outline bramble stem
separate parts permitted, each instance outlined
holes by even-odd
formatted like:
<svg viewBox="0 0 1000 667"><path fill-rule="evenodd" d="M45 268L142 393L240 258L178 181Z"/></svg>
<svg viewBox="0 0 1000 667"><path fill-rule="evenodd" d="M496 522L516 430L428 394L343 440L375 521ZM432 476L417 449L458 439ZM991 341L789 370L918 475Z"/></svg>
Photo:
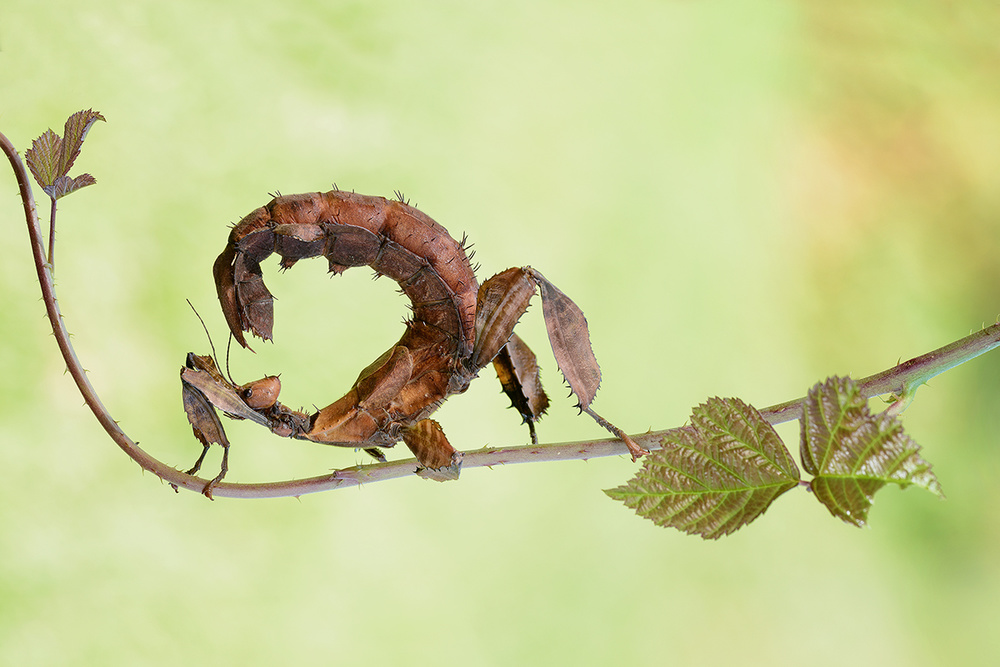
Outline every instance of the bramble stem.
<svg viewBox="0 0 1000 667"><path fill-rule="evenodd" d="M70 341L56 297L51 268L46 260L42 236L28 174L14 146L4 134L0 132L0 146L10 162L18 184L40 287L53 333L67 366L85 401L112 439L134 460L142 467L168 482L200 492L205 485L195 478L188 476L161 462L144 451L122 431L101 402L98 395L90 383Z"/></svg>
<svg viewBox="0 0 1000 667"><path fill-rule="evenodd" d="M54 197L51 198L50 219L49 246L48 255L48 263L50 272L54 273L54 256L55 234L55 225L57 201Z"/></svg>
<svg viewBox="0 0 1000 667"><path fill-rule="evenodd" d="M28 175L16 150L7 138L0 132L0 147L7 156L15 173L27 223L34 261L48 317L64 360L85 401L103 427L124 452L142 467L174 486L202 492L210 481L186 474L158 460L143 450L121 430L100 400L75 354L57 302L53 281L55 200L52 201L48 258L47 263L35 204ZM979 332L860 380L859 388L866 398L887 394L897 395L900 409L907 404L918 387L936 375L1000 346L1000 324L995 324ZM418 465L416 458L398 461L350 467L312 478L265 483L220 483L212 488L213 497L256 498L299 496L342 487L365 484L413 475ZM588 441L481 449L464 452L463 468L489 467L520 463L587 459L630 454L628 447L619 438ZM801 418L803 397L762 409L761 413L768 422L776 424ZM661 449L664 436L680 427L632 436L637 444L647 450Z"/></svg>
<svg viewBox="0 0 1000 667"><path fill-rule="evenodd" d="M955 367L1000 346L1000 324L994 324L964 338L875 374L866 377L858 381L858 386L865 399L888 394L911 400L918 387L940 373ZM760 411L766 420L775 424L801 418L804 397L772 406Z"/></svg>

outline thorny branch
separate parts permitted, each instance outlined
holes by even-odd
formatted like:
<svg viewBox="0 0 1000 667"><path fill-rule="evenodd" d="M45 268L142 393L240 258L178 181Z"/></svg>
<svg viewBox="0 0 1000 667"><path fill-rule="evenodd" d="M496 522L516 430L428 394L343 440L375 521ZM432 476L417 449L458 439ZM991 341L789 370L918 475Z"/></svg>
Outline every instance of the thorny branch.
<svg viewBox="0 0 1000 667"><path fill-rule="evenodd" d="M185 474L148 454L124 433L106 409L86 375L70 341L56 297L50 264L46 260L45 249L28 174L15 148L5 135L0 132L0 146L8 157L18 183L39 283L53 333L67 366L85 401L107 432L125 453L143 468L172 485L201 493L208 480ZM865 398L892 394L899 405L905 406L919 386L934 376L1000 346L1000 324L995 324L955 342L860 380L858 384ZM215 497L246 498L292 497L339 488L411 476L419 465L415 458L397 461L350 467L312 478L264 483L220 483L213 491ZM589 441L479 449L464 452L463 468L488 467L520 463L587 459L630 454L628 447L619 439L603 439ZM761 414L771 425L794 420L801 416L803 398L799 398L762 409ZM649 450L660 449L664 435L676 429L649 432L632 437L639 445Z"/></svg>
<svg viewBox="0 0 1000 667"><path fill-rule="evenodd" d="M56 297L51 266L46 260L45 249L28 174L14 146L4 134L0 133L0 146L10 162L18 184L40 287L53 333L70 373L87 404L113 440L135 461L144 469L171 483L198 491L202 488L196 479L184 475L153 457L143 450L123 432L102 403L97 393L89 381L70 341Z"/></svg>

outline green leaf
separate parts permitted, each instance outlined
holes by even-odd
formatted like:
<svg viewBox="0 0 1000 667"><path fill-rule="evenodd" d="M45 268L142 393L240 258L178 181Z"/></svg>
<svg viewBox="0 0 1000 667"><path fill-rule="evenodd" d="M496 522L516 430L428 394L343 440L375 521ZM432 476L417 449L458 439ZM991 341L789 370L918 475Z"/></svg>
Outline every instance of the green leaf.
<svg viewBox="0 0 1000 667"><path fill-rule="evenodd" d="M65 124L60 159L60 176L66 176L79 154L86 136L95 121L105 121L103 115L89 108L88 110L76 112L68 118Z"/></svg>
<svg viewBox="0 0 1000 667"><path fill-rule="evenodd" d="M85 186L96 184L96 179L89 174L85 173L77 177L62 176L57 179L53 185L43 189L51 198L58 199Z"/></svg>
<svg viewBox="0 0 1000 667"><path fill-rule="evenodd" d="M60 175L59 169L62 145L60 136L49 129L33 141L31 146L25 153L26 161L33 175L38 183L43 189L52 185Z"/></svg>
<svg viewBox="0 0 1000 667"><path fill-rule="evenodd" d="M62 138L50 129L34 140L25 155L29 168L39 185L52 199L57 199L85 186L94 184L97 180L89 174L83 174L75 178L68 177L68 172L79 155L84 140L94 122L106 119L99 113L89 109L74 114L66 121Z"/></svg>
<svg viewBox="0 0 1000 667"><path fill-rule="evenodd" d="M864 526L876 492L891 481L903 488L913 483L943 498L941 487L929 464L919 456L920 447L905 433L902 426L894 416L884 412L872 415L866 401L851 378L832 377L812 387L803 404L800 450L803 466L807 472L815 476L809 485L817 498L832 514L853 525Z"/></svg>
<svg viewBox="0 0 1000 667"><path fill-rule="evenodd" d="M663 448L646 456L642 469L626 485L605 491L609 495L660 526L671 527L711 540L728 534L760 517L777 497L795 486L800 478L797 466L772 426L763 419L757 410L737 399L712 398L692 411L691 426L670 432L663 440Z"/></svg>

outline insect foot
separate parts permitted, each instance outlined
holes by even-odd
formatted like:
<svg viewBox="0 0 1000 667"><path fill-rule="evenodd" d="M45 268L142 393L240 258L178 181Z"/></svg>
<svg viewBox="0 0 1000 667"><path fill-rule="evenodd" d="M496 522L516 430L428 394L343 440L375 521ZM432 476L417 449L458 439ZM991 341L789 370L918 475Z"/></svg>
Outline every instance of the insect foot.
<svg viewBox="0 0 1000 667"><path fill-rule="evenodd" d="M423 478L438 481L449 481L458 479L463 455L452 447L440 426L435 420L425 419L404 430L402 435L404 442L416 457L420 465L416 473Z"/></svg>

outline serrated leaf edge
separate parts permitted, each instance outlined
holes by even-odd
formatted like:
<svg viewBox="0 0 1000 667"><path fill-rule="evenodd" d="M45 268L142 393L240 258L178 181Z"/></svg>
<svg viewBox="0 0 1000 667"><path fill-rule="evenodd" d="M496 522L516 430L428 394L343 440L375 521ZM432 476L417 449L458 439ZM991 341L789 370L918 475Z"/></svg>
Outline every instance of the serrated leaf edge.
<svg viewBox="0 0 1000 667"><path fill-rule="evenodd" d="M930 464L919 455L922 448L910 437L896 417L885 412L872 414L856 383L851 378L834 376L811 387L802 406L800 453L804 470L814 476L809 485L817 499L832 514L853 525L861 527L866 525L869 512L874 503L874 494L891 482L904 489L914 484L943 498L943 492ZM864 429L874 430L861 451L851 457L850 472L824 471L838 450L836 444L838 431L842 429L850 410L858 411L857 424L846 427L851 429L850 438ZM898 444L900 451L884 468L890 472L883 475L874 475L859 471L877 455L878 450L897 437L904 440ZM864 500L863 506L852 507L843 503L836 495L826 492L831 481L854 483ZM837 400L839 413L833 424L826 412L831 389ZM815 447L816 432L818 425L826 429L826 436L821 439L821 447ZM811 403L815 403L816 412L820 413L818 423L813 424L809 417L813 412ZM816 452L821 452L820 465L816 465ZM917 466L905 465L914 458ZM869 488L865 490L863 482L869 482ZM842 448L850 453L849 444Z"/></svg>
<svg viewBox="0 0 1000 667"><path fill-rule="evenodd" d="M608 496L621 502L658 525L713 539L729 534L759 518L778 497L799 483L800 474L793 458L771 425L751 406L738 399L722 399L715 397L692 410L691 425L664 436L662 449L651 454L637 473L626 485L604 491ZM768 462L768 469L748 466L764 474L753 480L726 460L727 455L740 457L735 448L749 452L752 457ZM709 486L705 481L712 477L712 470L719 476L717 487ZM735 418L744 425L745 435L730 426ZM701 478L684 468L705 471ZM667 499L673 499L675 503L665 507ZM710 520L709 525L704 525L707 516ZM708 504L696 508L699 502ZM691 463L693 456L700 460Z"/></svg>
<svg viewBox="0 0 1000 667"><path fill-rule="evenodd" d="M86 173L74 178L68 177L68 172L79 155L84 141L92 126L97 120L105 121L104 115L89 109L74 113L67 120L64 126L64 137L61 137L50 128L36 138L25 153L25 159L31 172L39 186L53 199L58 199L81 188L96 183L96 178Z"/></svg>

